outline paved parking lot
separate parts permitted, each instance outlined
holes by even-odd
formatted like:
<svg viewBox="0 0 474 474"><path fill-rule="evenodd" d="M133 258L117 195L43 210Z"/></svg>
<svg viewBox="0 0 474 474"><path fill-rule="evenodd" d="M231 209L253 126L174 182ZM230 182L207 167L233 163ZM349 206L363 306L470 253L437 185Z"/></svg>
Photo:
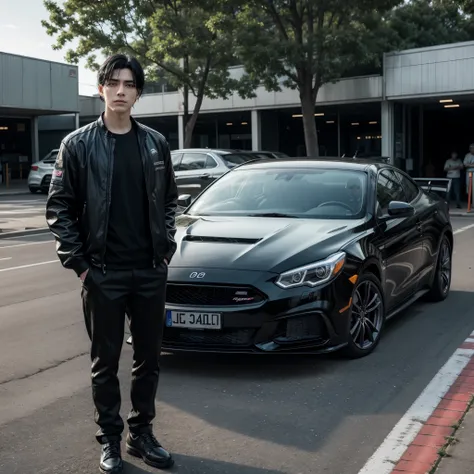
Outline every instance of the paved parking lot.
<svg viewBox="0 0 474 474"><path fill-rule="evenodd" d="M419 303L388 324L385 336L375 353L362 360L348 361L336 356L313 357L301 356L164 355L157 405L156 435L176 455L177 463L173 472L204 474L260 474L357 473L438 370L473 329L474 294L472 290L474 259L474 229L469 218L453 219L455 228L462 231L456 235L452 292L447 301L436 305ZM49 234L0 240L0 343L2 358L0 366L0 473L97 473L99 448L94 439L95 427L91 398L88 346L81 310L79 280L57 262L53 243ZM124 417L129 409L129 376L131 364L131 347L124 345L121 369ZM155 471L126 455L127 473L146 473Z"/></svg>

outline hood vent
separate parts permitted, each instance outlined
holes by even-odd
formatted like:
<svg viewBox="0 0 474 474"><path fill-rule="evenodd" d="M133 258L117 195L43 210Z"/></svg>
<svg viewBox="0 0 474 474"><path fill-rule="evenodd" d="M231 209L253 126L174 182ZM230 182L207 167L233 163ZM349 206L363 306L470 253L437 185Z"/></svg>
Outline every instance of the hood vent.
<svg viewBox="0 0 474 474"><path fill-rule="evenodd" d="M183 241L196 242L222 243L241 244L254 244L260 241L260 238L250 238L228 237L220 237L204 236L190 235L186 235L183 239Z"/></svg>

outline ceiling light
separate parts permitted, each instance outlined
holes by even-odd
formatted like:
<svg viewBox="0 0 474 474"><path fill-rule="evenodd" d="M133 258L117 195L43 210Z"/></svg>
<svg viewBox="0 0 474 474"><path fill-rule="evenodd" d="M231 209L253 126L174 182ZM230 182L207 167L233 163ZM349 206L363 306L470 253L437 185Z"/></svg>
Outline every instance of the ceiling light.
<svg viewBox="0 0 474 474"><path fill-rule="evenodd" d="M322 113L315 113L314 116L323 116L326 114Z"/></svg>
<svg viewBox="0 0 474 474"><path fill-rule="evenodd" d="M227 126L231 126L234 124L231 122L226 123Z"/></svg>
<svg viewBox="0 0 474 474"><path fill-rule="evenodd" d="M355 126L360 124L357 122L353 122L355 123L351 123L351 125Z"/></svg>
<svg viewBox="0 0 474 474"><path fill-rule="evenodd" d="M248 125L248 122L241 122L241 125Z"/></svg>
<svg viewBox="0 0 474 474"><path fill-rule="evenodd" d="M293 114L292 117L295 118L299 118L304 116L301 114Z"/></svg>
<svg viewBox="0 0 474 474"><path fill-rule="evenodd" d="M445 108L457 108L461 106L458 104L451 104L449 105L444 105Z"/></svg>
<svg viewBox="0 0 474 474"><path fill-rule="evenodd" d="M333 124L336 122L333 120L329 121L326 121L327 124Z"/></svg>
<svg viewBox="0 0 474 474"><path fill-rule="evenodd" d="M370 121L369 124L373 125L379 123L376 121Z"/></svg>
<svg viewBox="0 0 474 474"><path fill-rule="evenodd" d="M451 103L454 101L451 99L443 99L438 102L442 103Z"/></svg>

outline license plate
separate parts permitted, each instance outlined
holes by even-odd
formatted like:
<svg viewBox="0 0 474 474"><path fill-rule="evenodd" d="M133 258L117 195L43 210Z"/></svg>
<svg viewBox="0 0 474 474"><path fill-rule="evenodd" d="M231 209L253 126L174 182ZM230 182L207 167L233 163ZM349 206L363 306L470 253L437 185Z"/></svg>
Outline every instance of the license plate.
<svg viewBox="0 0 474 474"><path fill-rule="evenodd" d="M221 329L221 314L219 313L184 312L180 311L174 311L168 310L166 314L166 327L175 327L197 329L212 329L217 330Z"/></svg>

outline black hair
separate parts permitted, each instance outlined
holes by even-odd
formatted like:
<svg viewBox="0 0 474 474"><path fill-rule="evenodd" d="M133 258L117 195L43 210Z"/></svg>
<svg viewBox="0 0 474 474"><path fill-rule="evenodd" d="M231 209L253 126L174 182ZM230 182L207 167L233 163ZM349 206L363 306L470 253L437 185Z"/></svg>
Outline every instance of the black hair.
<svg viewBox="0 0 474 474"><path fill-rule="evenodd" d="M98 71L98 84L104 86L112 77L115 70L124 69L129 69L132 73L136 88L138 93L138 97L140 97L143 91L145 84L145 75L142 66L136 58L123 54L116 54L107 58Z"/></svg>

